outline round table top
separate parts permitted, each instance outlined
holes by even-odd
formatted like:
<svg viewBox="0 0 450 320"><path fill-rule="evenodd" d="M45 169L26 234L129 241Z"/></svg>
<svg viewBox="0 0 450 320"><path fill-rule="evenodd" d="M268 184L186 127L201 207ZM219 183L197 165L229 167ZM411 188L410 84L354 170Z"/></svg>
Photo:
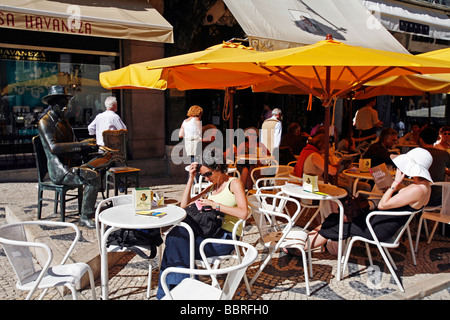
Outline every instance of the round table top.
<svg viewBox="0 0 450 320"><path fill-rule="evenodd" d="M287 184L282 187L282 191L287 195L304 199L319 200L331 200L343 198L347 195L347 191L344 189L333 185L327 184L319 184L318 185L320 193L315 193L304 191L302 186L295 184Z"/></svg>
<svg viewBox="0 0 450 320"><path fill-rule="evenodd" d="M360 169L353 170L347 169L343 171L344 174L350 177L354 178L365 179L369 179L373 180L373 176L372 175L370 172L362 172L358 170Z"/></svg>
<svg viewBox="0 0 450 320"><path fill-rule="evenodd" d="M227 172L228 173L232 173L236 171L238 169L235 167L228 167ZM186 167L185 165L185 171L189 172L190 166L191 165L187 165Z"/></svg>
<svg viewBox="0 0 450 320"><path fill-rule="evenodd" d="M260 156L254 155L236 155L236 159L240 160L257 161L262 161L271 160L275 159L275 157L271 155L264 155Z"/></svg>
<svg viewBox="0 0 450 320"><path fill-rule="evenodd" d="M133 204L126 204L128 205L115 206L102 211L99 216L99 220L103 223L107 225L119 228L134 229L147 229L158 228L176 224L183 220L186 215L186 211L180 207L171 205L160 207L153 207L152 210L156 212L163 212L167 214L159 217L147 215L137 214Z"/></svg>

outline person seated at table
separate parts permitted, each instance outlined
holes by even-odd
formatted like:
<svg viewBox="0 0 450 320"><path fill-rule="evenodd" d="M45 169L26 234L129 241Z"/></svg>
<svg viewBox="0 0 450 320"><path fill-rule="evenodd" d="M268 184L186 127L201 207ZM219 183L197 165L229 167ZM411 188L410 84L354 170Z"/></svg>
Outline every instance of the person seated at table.
<svg viewBox="0 0 450 320"><path fill-rule="evenodd" d="M395 166L390 156L395 152L389 150L397 143L398 136L398 132L394 129L390 128L385 128L381 131L378 142L372 144L366 151L361 158L367 159L371 159L371 167L373 167L384 163L387 165L391 165Z"/></svg>
<svg viewBox="0 0 450 320"><path fill-rule="evenodd" d="M342 131L340 140L337 146L337 151L347 153L345 152L352 153L358 152L356 147L356 143L360 143L368 140L372 140L377 138L377 135L375 134L368 136L360 138L356 138L355 139L353 130L349 132L349 128L347 128Z"/></svg>
<svg viewBox="0 0 450 320"><path fill-rule="evenodd" d="M298 159L293 172L295 176L302 178L303 174L322 176L324 171L325 165L325 161L323 155L325 151L326 134L318 134L309 140L307 144L303 149ZM328 174L334 177L337 173L338 165L334 165L328 164Z"/></svg>
<svg viewBox="0 0 450 320"><path fill-rule="evenodd" d="M189 172L189 179L183 193L180 207L185 208L197 200L201 202L202 206L210 206L225 214L223 220L221 232L215 237L223 239L232 239L232 231L235 224L239 219L245 219L247 216L247 200L243 186L240 180L227 174L227 167L222 156L213 156L211 157L203 156L202 165L195 162L190 165ZM184 267L189 268L190 264L189 236L188 232L184 227L176 226L168 233L165 242L165 248L161 263L160 276L167 267ZM206 256L217 256L230 254L234 250L234 246L219 244L209 244L205 246ZM207 187L198 195L191 199L190 192L195 176L198 171L207 181L213 184ZM174 273L167 275L166 282L171 289L181 282L185 278L190 276ZM205 239L197 235L195 238L195 259L201 259L199 251L199 245ZM160 280L156 297L160 299L165 296Z"/></svg>
<svg viewBox="0 0 450 320"><path fill-rule="evenodd" d="M379 210L386 211L416 211L422 209L429 201L431 190L432 179L428 170L433 162L433 158L429 152L422 148L415 148L404 155L392 155L393 161L397 167L395 178L390 188L385 191L376 208L372 203L371 211ZM311 248L316 248L323 245L329 240L338 241L339 229L339 213L331 213L324 221L321 225L309 233ZM381 242L388 240L402 227L409 217L407 216L375 216L371 221L375 233ZM366 223L366 215L360 215L351 222L344 222L344 231L343 238L346 239L349 237L360 236L371 239L372 237ZM410 176L414 182L404 187L401 184L405 176ZM297 254L297 252L292 252L292 254Z"/></svg>
<svg viewBox="0 0 450 320"><path fill-rule="evenodd" d="M406 144L417 145L419 144L419 140L420 128L418 123L417 122L413 122L411 125L411 131L399 139L399 144Z"/></svg>
<svg viewBox="0 0 450 320"><path fill-rule="evenodd" d="M430 174L434 182L439 182L446 181L446 177L448 179L450 172L450 156L448 152L433 147L433 145L437 139L438 135L437 130L431 127L427 127L420 132L419 139L419 145L431 153L433 160L433 162L429 169ZM441 188L433 187L431 193L430 200L427 206L438 206L442 204L442 192Z"/></svg>
<svg viewBox="0 0 450 320"><path fill-rule="evenodd" d="M439 138L434 145L435 148L443 150L448 152L449 154L450 152L450 126L444 126L439 129Z"/></svg>
<svg viewBox="0 0 450 320"><path fill-rule="evenodd" d="M315 175L319 176L319 180L322 180L323 172L324 174L325 163L323 155L325 152L325 144L326 134L320 134L310 139L306 147L302 151L294 168L293 174L298 177L302 178L303 173L310 175ZM337 185L351 193L351 180L343 174L338 174ZM328 167L328 174L335 177L339 172L340 163L335 164L330 160ZM357 190L371 191L371 187L369 184L362 181L358 181Z"/></svg>
<svg viewBox="0 0 450 320"><path fill-rule="evenodd" d="M307 133L302 133L300 123L294 122L288 126L287 133L281 137L280 148L285 147L289 147L294 155L299 155L306 144L304 140L310 137Z"/></svg>
<svg viewBox="0 0 450 320"><path fill-rule="evenodd" d="M270 155L270 152L262 142L258 141L258 128L250 127L244 130L245 137L245 141L240 144L237 148L236 152L236 156L248 156L253 157ZM262 165L266 165L257 160L247 160L239 159L236 164L237 169L241 172L241 180L247 190L251 190L253 187L253 182L250 174L253 169Z"/></svg>

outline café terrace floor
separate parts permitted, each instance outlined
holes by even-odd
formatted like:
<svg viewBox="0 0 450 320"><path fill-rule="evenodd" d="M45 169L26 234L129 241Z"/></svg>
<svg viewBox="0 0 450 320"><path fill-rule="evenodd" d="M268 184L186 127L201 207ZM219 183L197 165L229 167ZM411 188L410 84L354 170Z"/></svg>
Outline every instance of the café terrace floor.
<svg viewBox="0 0 450 320"><path fill-rule="evenodd" d="M353 248L348 268L342 281L336 281L334 274L336 270L336 257L327 252L313 252L313 277L310 281L311 295L307 297L306 292L301 258L287 255L282 252L276 254L271 264L267 265L252 287L252 295L247 294L243 281L235 294L234 300L370 300L378 299L389 300L406 300L430 297L436 292L444 293L436 299L450 299L449 286L450 288L450 237L441 235L440 231L435 234L431 244L426 244L424 232L416 254L417 266L413 265L406 236L399 248L390 251L398 269L398 274L405 288L405 293L400 292L376 248L372 247L375 269L370 269L364 246L359 243ZM109 270L110 300L146 300L146 288L148 268L148 262L134 253L122 253L118 261ZM7 216L20 220L36 220L37 183L23 182L5 182L0 184L0 224L5 224ZM15 288L15 278L2 248L0 251L0 300L24 300L25 294ZM156 178L152 177L141 177L141 186L148 186L157 191L164 191L166 198L180 200L185 184L185 178L174 179L169 177ZM83 261L84 257L98 254L97 240L95 230L81 227L82 236L72 255L79 261ZM260 251L257 260L246 272L250 280L254 275L267 252L258 241L259 235L256 227L249 218L243 241L253 244ZM69 242L65 236L54 231L42 230L46 235L63 248ZM154 300L158 281L158 257L153 261L152 290L150 300ZM43 219L59 220L59 216L52 215L52 207L51 203L44 206ZM51 300L61 298L55 290L50 290L45 298ZM91 292L89 288L81 291L81 299L90 299ZM101 298L100 278L96 278L96 297ZM65 221L76 222L79 217L69 212ZM412 222L412 236L414 241L418 219ZM76 211L76 205L68 203L68 210ZM102 200L99 193L98 201Z"/></svg>

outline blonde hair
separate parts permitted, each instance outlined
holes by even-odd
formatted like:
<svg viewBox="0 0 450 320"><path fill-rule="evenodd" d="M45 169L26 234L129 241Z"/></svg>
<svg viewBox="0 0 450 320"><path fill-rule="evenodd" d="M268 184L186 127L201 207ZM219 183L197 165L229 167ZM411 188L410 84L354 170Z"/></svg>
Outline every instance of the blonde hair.
<svg viewBox="0 0 450 320"><path fill-rule="evenodd" d="M203 111L203 110L200 106L196 105L194 105L190 107L187 113L187 116L190 117L198 117L202 115Z"/></svg>

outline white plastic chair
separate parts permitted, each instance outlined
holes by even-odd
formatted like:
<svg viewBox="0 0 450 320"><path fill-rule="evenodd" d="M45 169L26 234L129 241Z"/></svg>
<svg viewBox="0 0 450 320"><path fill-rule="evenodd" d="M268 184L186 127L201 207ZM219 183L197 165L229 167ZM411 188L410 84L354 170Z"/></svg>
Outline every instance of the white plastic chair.
<svg viewBox="0 0 450 320"><path fill-rule="evenodd" d="M241 262L241 254L238 246L235 244L235 249L232 253L228 255L216 256L211 256L206 258L206 260L213 269L218 269L221 263L226 260L232 259L236 259ZM247 220L251 214L251 209L248 205L248 214L246 219L239 219L235 224L233 228L232 235L232 240L237 241L239 236L241 240L244 235L245 225ZM244 280L248 294L251 295L252 293L247 276L244 273ZM203 259L195 260L197 265L203 268L207 268ZM216 277L212 276L213 285L218 285ZM242 229L242 233L238 235L239 228Z"/></svg>
<svg viewBox="0 0 450 320"><path fill-rule="evenodd" d="M294 171L294 167L287 165L280 165L278 166L278 170L276 176L277 177L289 177L289 174Z"/></svg>
<svg viewBox="0 0 450 320"><path fill-rule="evenodd" d="M214 239L210 238L202 241L199 250L207 269L195 269L172 267L165 269L161 276L161 284L165 294L164 300L231 300L233 297L247 269L257 258L257 250L249 244L243 242L226 239ZM245 254L239 264L219 269L212 269L209 265L204 250L204 246L208 243L216 243L227 244L245 248ZM166 283L166 278L169 273L179 273L203 276L215 276L223 274L228 274L221 288L213 284L208 284L190 277L186 278L170 291Z"/></svg>
<svg viewBox="0 0 450 320"><path fill-rule="evenodd" d="M284 195L281 193L281 189L286 183L290 183L293 181L291 172L288 176L277 176L273 178L262 178L257 180L255 184L256 188L256 193L270 192L274 194L279 194ZM313 204L313 202L309 200L304 199L300 199L301 209L299 216L303 215L307 210L311 209L315 209L315 211L309 220L303 228L307 230L310 225L314 220L319 213L320 213L318 204ZM298 181L296 178L294 181L300 183L302 179L298 177Z"/></svg>
<svg viewBox="0 0 450 320"><path fill-rule="evenodd" d="M91 268L85 263L80 263L65 264L78 241L80 236L80 232L77 226L73 223L50 221L25 221L25 222L9 224L0 227L0 242L2 245L18 279L16 286L19 290L29 291L26 300L29 300L37 290L43 290L38 299L43 299L48 290L53 287L64 286L70 289L73 299L77 300L76 284L79 283L84 274L88 272L92 294L92 299L96 300L94 277ZM51 266L53 263L53 254L51 249L47 244L28 240L25 226L43 226L71 228L75 231L75 237L59 265ZM32 250L39 250L46 253L47 259L43 267L37 267L33 258Z"/></svg>
<svg viewBox="0 0 450 320"><path fill-rule="evenodd" d="M252 214L260 234L260 240L269 251L265 259L249 284L252 285L266 266L272 259L274 254L281 248L288 248L299 249L302 255L304 273L307 295L310 295L309 280L308 272L312 277L311 251L308 249L308 260L304 248L306 243L310 249L308 234L302 230L292 230L293 225L300 215L301 211L300 203L295 199L279 195L258 193L247 198L252 210ZM292 216L283 212L288 203L294 204L297 208ZM308 261L310 270L308 271Z"/></svg>
<svg viewBox="0 0 450 320"><path fill-rule="evenodd" d="M236 178L240 179L240 175L241 177L239 170L237 169L236 162L237 160L234 161L227 159L226 162L228 165L228 172L227 170L228 175L235 177L238 177Z"/></svg>
<svg viewBox="0 0 450 320"><path fill-rule="evenodd" d="M257 167L253 168L250 174L250 175L254 185L255 184L257 179L256 180L256 175L259 174L261 178L268 177L275 177L278 172L278 166L259 166L261 167Z"/></svg>
<svg viewBox="0 0 450 320"><path fill-rule="evenodd" d="M191 197L194 197L201 193L203 189L211 185L212 185L212 183L208 181L204 181L202 175L199 175L198 180L197 182L196 178L194 178L194 182L191 188Z"/></svg>
<svg viewBox="0 0 450 320"><path fill-rule="evenodd" d="M297 162L298 161L292 161L288 163L287 166L293 166L291 167L295 168L295 166Z"/></svg>
<svg viewBox="0 0 450 320"><path fill-rule="evenodd" d="M101 211L105 209L109 206L118 206L130 204L132 203L132 195L119 195L102 200L98 205L96 209L95 216L95 223L99 249L100 255L102 251L101 248L101 242L102 236L105 231L105 226L101 223L99 219L99 215ZM142 251L151 250L151 247L149 246L138 245L130 247L122 247L115 245L109 245L107 248L108 252L118 252L131 251L139 253L139 256L143 257L149 261L148 278L146 297L150 298L151 289L152 269L152 264L150 256L145 256L144 254L140 254ZM161 257L160 247L158 247L158 253Z"/></svg>
<svg viewBox="0 0 450 320"><path fill-rule="evenodd" d="M266 190L264 191L275 190L276 188L276 193L280 191L282 186L283 186L290 181L290 177L281 177L275 176L277 177L271 177L261 178L257 180L256 181L254 185L255 185L256 193L260 192L260 190Z"/></svg>
<svg viewBox="0 0 450 320"><path fill-rule="evenodd" d="M409 225L415 214L420 211L400 211L396 212L390 211L373 211L367 215L366 220L367 225L373 240L358 236L352 237L346 248L342 273L344 273L347 265L353 243L357 241L362 241L366 243L366 249L369 260L371 266L373 266L372 258L369 247L370 244L376 245L387 266L400 290L404 293L404 289L395 272L397 268L388 250L390 248L397 248L400 244L400 239L406 230L411 252L413 255L413 262L416 266L416 261L414 255L411 234L409 229ZM378 215L379 216L390 216L394 217L399 216L410 216L406 222L389 241L384 242L380 242L377 237L370 222L371 218Z"/></svg>
<svg viewBox="0 0 450 320"><path fill-rule="evenodd" d="M426 234L427 238L427 243L430 244L435 232L439 222L446 224L450 224L450 182L436 182L431 185L432 188L440 187L442 190L442 204L439 206L427 206L422 209L422 214L420 218L417 233L415 247L415 252L417 252L420 235L423 221L430 220L435 221L435 223L430 234L428 236L428 230L426 226L425 227Z"/></svg>

